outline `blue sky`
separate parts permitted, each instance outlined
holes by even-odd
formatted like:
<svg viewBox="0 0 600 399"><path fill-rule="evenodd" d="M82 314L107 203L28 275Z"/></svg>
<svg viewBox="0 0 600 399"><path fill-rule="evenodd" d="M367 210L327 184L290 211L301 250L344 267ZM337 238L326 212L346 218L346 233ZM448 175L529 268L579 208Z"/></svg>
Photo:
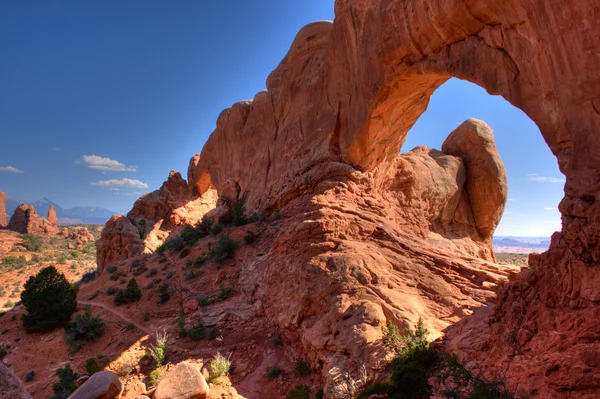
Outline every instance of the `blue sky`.
<svg viewBox="0 0 600 399"><path fill-rule="evenodd" d="M299 29L312 21L333 18L333 1L312 0L213 2L185 1L174 2L154 1L122 2L118 1L0 2L0 47L3 53L0 65L0 179L0 187L8 196L32 200L47 197L64 207L83 206L101 206L123 213L128 211L139 194L158 189L172 168L185 174L189 158L201 150L221 110L264 89L267 76L282 59ZM562 183L547 182L563 177L536 127L527 117L500 98L490 96L475 85L453 80L436 91L429 108L410 133L405 149L424 144L439 148L447 134L469 116L486 120L496 131L498 148L508 168L510 200L498 233L518 235L546 235L560 227L559 215L555 208L562 197Z"/></svg>

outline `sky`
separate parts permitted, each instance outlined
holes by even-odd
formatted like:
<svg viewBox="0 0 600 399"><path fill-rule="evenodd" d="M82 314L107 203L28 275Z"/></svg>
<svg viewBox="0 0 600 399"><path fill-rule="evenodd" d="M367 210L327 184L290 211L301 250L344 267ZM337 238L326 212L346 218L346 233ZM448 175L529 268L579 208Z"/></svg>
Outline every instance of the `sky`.
<svg viewBox="0 0 600 399"><path fill-rule="evenodd" d="M265 89L266 78L283 58L300 28L315 20L333 20L333 1L315 0L201 2L197 1L166 2L152 0L127 2L107 1L56 1L0 2L0 46L2 53L0 73L0 189L10 197L31 201L46 197L66 208L77 206L100 206L125 214L140 194L158 189L172 169L186 174L189 158L201 150L222 110ZM470 117L482 118L496 131L497 145L508 171L509 199L503 220L497 231L499 235L545 236L560 228L560 218L556 207L562 196L563 177L535 125L521 112L499 97L492 97L475 85L452 79L435 92L429 107L410 132L404 150L422 144L438 149L447 135L461 122Z"/></svg>

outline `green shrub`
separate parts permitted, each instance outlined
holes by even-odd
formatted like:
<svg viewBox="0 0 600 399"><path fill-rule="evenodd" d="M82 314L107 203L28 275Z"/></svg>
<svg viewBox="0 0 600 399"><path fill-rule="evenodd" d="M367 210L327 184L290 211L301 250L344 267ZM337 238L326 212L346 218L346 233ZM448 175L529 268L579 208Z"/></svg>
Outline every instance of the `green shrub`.
<svg viewBox="0 0 600 399"><path fill-rule="evenodd" d="M23 244L24 246L28 251L37 252L41 250L43 246L43 241L41 237L30 234L25 234L20 237L23 239Z"/></svg>
<svg viewBox="0 0 600 399"><path fill-rule="evenodd" d="M127 303L127 298L125 294L122 289L118 288L117 287L114 295L113 300L113 301L115 305L119 306L123 304Z"/></svg>
<svg viewBox="0 0 600 399"><path fill-rule="evenodd" d="M206 336L206 333L204 329L200 327L194 327L190 329L186 331L186 333L189 338L194 341L198 341L202 339Z"/></svg>
<svg viewBox="0 0 600 399"><path fill-rule="evenodd" d="M108 295L114 295L116 292L117 288L115 287L108 287L105 292Z"/></svg>
<svg viewBox="0 0 600 399"><path fill-rule="evenodd" d="M26 375L25 380L27 382L29 382L35 379L35 372L34 370L30 370Z"/></svg>
<svg viewBox="0 0 600 399"><path fill-rule="evenodd" d="M212 224L213 226L212 220L205 215L204 215L201 220L196 226L196 230L200 232L203 236L207 236L211 232Z"/></svg>
<svg viewBox="0 0 600 399"><path fill-rule="evenodd" d="M200 268L206 261L206 257L204 256L199 256L193 260L192 267L198 269L196 268Z"/></svg>
<svg viewBox="0 0 600 399"><path fill-rule="evenodd" d="M219 294L217 295L217 299L218 301L222 301L228 299L233 293L233 287L225 287L224 283L219 283Z"/></svg>
<svg viewBox="0 0 600 399"><path fill-rule="evenodd" d="M125 292L125 298L126 296L128 302L133 302L137 301L142 297L142 293L138 286L137 282L135 278L131 278L128 283Z"/></svg>
<svg viewBox="0 0 600 399"><path fill-rule="evenodd" d="M231 213L232 219L234 226L242 226L248 223L247 217L245 215L245 196L241 196L243 197L233 203L231 207Z"/></svg>
<svg viewBox="0 0 600 399"><path fill-rule="evenodd" d="M220 234L224 227L222 224L217 223L211 227L210 232L211 235L216 236L219 234Z"/></svg>
<svg viewBox="0 0 600 399"><path fill-rule="evenodd" d="M117 271L117 267L113 265L106 267L107 272L112 273L116 272Z"/></svg>
<svg viewBox="0 0 600 399"><path fill-rule="evenodd" d="M55 267L50 266L43 269L35 276L30 277L25 284L24 290L21 294L21 300L28 313L22 316L24 328L28 333L43 331L47 331L62 326L69 321L77 306L77 289L71 285L62 273L59 273Z"/></svg>
<svg viewBox="0 0 600 399"><path fill-rule="evenodd" d="M287 393L286 398L287 399L310 399L310 388L306 385L297 385L291 390Z"/></svg>
<svg viewBox="0 0 600 399"><path fill-rule="evenodd" d="M205 306L209 305L212 301L213 300L209 297L203 296L197 298L200 307L201 306Z"/></svg>
<svg viewBox="0 0 600 399"><path fill-rule="evenodd" d="M113 272L111 275L110 273L109 280L114 281L118 280L119 278L119 273L117 272Z"/></svg>
<svg viewBox="0 0 600 399"><path fill-rule="evenodd" d="M233 256L235 252L238 247L238 243L230 238L227 234L222 234L214 248L212 248L209 252L210 255L215 257L216 261L221 261L229 258Z"/></svg>
<svg viewBox="0 0 600 399"><path fill-rule="evenodd" d="M250 230L249 229L243 239L246 244L250 244L254 242L255 242L258 237L258 235L252 231Z"/></svg>
<svg viewBox="0 0 600 399"><path fill-rule="evenodd" d="M182 251L180 250L184 248L185 244L185 243L184 239L180 236L172 238L166 241L155 250L155 253L159 254L163 254L165 251L169 250L173 250L176 252Z"/></svg>
<svg viewBox="0 0 600 399"><path fill-rule="evenodd" d="M85 306L84 315L78 314L73 318L73 320L65 325L65 335L68 339L67 341L75 346L80 346L79 343L81 339L89 340L93 340L102 335L105 324L99 316L92 315L92 311L90 306Z"/></svg>
<svg viewBox="0 0 600 399"><path fill-rule="evenodd" d="M323 388L319 388L315 394L315 399L322 399L324 396L324 392Z"/></svg>
<svg viewBox="0 0 600 399"><path fill-rule="evenodd" d="M148 385L151 386L156 386L160 380L162 371L161 370L160 368L157 368L150 372L149 376Z"/></svg>
<svg viewBox="0 0 600 399"><path fill-rule="evenodd" d="M281 213L279 209L274 209L273 212L274 220L279 220L281 216Z"/></svg>
<svg viewBox="0 0 600 399"><path fill-rule="evenodd" d="M85 367L87 374L91 376L92 375L96 373L101 371L101 369L98 364L95 358L90 358L88 359L87 359Z"/></svg>
<svg viewBox="0 0 600 399"><path fill-rule="evenodd" d="M274 379L285 372L280 367L276 365L273 366L269 367L266 370L266 378L270 380Z"/></svg>
<svg viewBox="0 0 600 399"><path fill-rule="evenodd" d="M156 339L156 345L152 345L148 348L147 352L148 356L152 359L154 363L156 368L159 368L166 363L167 357L167 345L168 337L166 333L161 334L157 334Z"/></svg>
<svg viewBox="0 0 600 399"><path fill-rule="evenodd" d="M303 358L299 357L297 357L295 361L295 372L296 376L306 376L310 374L311 373L311 369L309 365Z"/></svg>
<svg viewBox="0 0 600 399"><path fill-rule="evenodd" d="M160 304L166 303L170 298L170 291L169 286L166 282L160 286L159 291L160 294L159 301Z"/></svg>
<svg viewBox="0 0 600 399"><path fill-rule="evenodd" d="M190 252L189 248L183 248L179 253L179 257L182 259L188 256Z"/></svg>
<svg viewBox="0 0 600 399"><path fill-rule="evenodd" d="M187 331L185 327L185 314L181 313L178 317L177 323L179 328L179 335L182 337L187 337Z"/></svg>
<svg viewBox="0 0 600 399"><path fill-rule="evenodd" d="M193 245L201 238L202 238L200 231L199 231L191 226L190 225L186 225L182 231L181 236L186 245L192 246Z"/></svg>
<svg viewBox="0 0 600 399"><path fill-rule="evenodd" d="M150 269L148 272L147 272L145 276L148 278L155 276L158 272L159 271L155 268Z"/></svg>
<svg viewBox="0 0 600 399"><path fill-rule="evenodd" d="M54 394L50 399L66 399L75 391L77 387L75 383L75 374L68 363L65 367L57 370L56 373L59 378L57 382L53 384L53 388Z"/></svg>
<svg viewBox="0 0 600 399"><path fill-rule="evenodd" d="M231 367L231 362L229 359L217 352L214 357L214 358L210 363L209 367L212 375L210 376L217 378L225 376L229 374Z"/></svg>
<svg viewBox="0 0 600 399"><path fill-rule="evenodd" d="M4 348L0 348L0 360L5 357L8 353Z"/></svg>
<svg viewBox="0 0 600 399"><path fill-rule="evenodd" d="M63 255L61 256L59 256L56 261L58 265L65 265L67 261L67 257Z"/></svg>
<svg viewBox="0 0 600 399"><path fill-rule="evenodd" d="M390 387L388 393L389 399L414 399L429 398L432 394L432 388L429 381L436 365L439 361L439 354L429 344L427 340L428 332L425 328L422 319L420 318L414 331L410 330L406 335L397 336L398 331L397 327L390 323L382 328L384 335L384 345L397 353L397 357L392 361L392 371Z"/></svg>

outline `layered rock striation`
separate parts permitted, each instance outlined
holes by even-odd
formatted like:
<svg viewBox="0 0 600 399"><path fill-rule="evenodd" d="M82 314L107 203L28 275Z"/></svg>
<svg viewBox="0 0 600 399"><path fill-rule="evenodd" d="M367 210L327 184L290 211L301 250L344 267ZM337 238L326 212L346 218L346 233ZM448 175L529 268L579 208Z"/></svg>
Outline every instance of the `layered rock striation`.
<svg viewBox="0 0 600 399"><path fill-rule="evenodd" d="M337 0L335 22L318 22L302 28L281 64L268 76L267 90L222 112L202 152L190 161L186 191L178 177L171 184L182 188L141 198L127 217L111 219L103 233L104 247L98 248L99 266L153 248L154 242L185 220L175 216L175 210L208 197L212 200L186 214L197 221L218 197L227 198L233 190L244 195L248 211L269 215L277 208L282 216L268 252L244 265L239 283L245 294L263 304L266 318L281 328L297 331L312 362L321 368L331 387L339 370L354 372L362 362L377 371L383 352L378 344L382 326L388 319L405 328L423 315L427 326L438 335L445 329L451 338L449 343L466 359L477 359L490 372L503 372L511 384L543 397L571 397L600 394L598 311L600 307L600 203L596 200L600 191L600 142L593 133L600 129L600 105L597 94L600 81L599 5L592 1L537 2L532 0L442 1ZM536 123L566 177L565 196L559 208L563 216L563 231L554 235L549 252L531 257L531 268L504 283L508 271L494 265L490 239L503 211L507 182L489 130L481 121L468 120L447 138L441 152L422 147L398 156L408 131L427 106L431 93L452 76L470 81L518 106ZM497 284L502 285L497 306L488 306ZM172 206L161 207L170 192L178 192ZM138 225L142 219L151 221L153 235ZM483 309L491 316L482 323L476 315ZM464 318L454 332L447 327Z"/></svg>
<svg viewBox="0 0 600 399"><path fill-rule="evenodd" d="M38 215L33 205L22 204L15 209L6 228L23 234L49 234L53 235L59 232L57 223L56 210L52 205L49 208L46 220Z"/></svg>

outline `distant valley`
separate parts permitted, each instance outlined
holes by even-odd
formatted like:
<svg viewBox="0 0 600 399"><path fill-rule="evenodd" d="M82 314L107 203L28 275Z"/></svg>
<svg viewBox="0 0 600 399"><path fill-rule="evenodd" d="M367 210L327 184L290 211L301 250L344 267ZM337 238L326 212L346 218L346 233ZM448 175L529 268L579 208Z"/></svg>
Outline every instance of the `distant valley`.
<svg viewBox="0 0 600 399"><path fill-rule="evenodd" d="M493 236L493 245L495 252L502 253L517 253L526 254L534 252L544 252L550 247L550 237L529 237L507 236Z"/></svg>
<svg viewBox="0 0 600 399"><path fill-rule="evenodd" d="M30 204L34 206L38 214L45 216L50 205L54 206L61 225L86 224L104 224L116 213L105 208L99 207L77 207L66 209L47 198L43 198L32 202L23 199L8 197L6 203L7 214L9 218L15 209L22 203Z"/></svg>

